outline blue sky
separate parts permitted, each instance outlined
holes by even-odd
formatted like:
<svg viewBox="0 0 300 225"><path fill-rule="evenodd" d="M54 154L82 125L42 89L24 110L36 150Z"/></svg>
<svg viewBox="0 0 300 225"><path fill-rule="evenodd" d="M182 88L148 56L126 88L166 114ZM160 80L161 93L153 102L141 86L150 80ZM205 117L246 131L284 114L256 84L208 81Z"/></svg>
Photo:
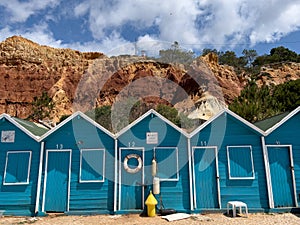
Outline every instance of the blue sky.
<svg viewBox="0 0 300 225"><path fill-rule="evenodd" d="M40 44L55 47L76 49L82 51L95 51L102 52L108 55L133 54L137 51L145 50L148 55L157 55L159 50L169 48L174 41L178 42L182 48L192 50L199 53L204 48L215 48L222 51L231 50L240 55L243 49L255 49L260 54L269 53L271 49L282 45L300 54L300 0L184 0L80 0L0 0L0 42L13 35L20 35Z"/></svg>

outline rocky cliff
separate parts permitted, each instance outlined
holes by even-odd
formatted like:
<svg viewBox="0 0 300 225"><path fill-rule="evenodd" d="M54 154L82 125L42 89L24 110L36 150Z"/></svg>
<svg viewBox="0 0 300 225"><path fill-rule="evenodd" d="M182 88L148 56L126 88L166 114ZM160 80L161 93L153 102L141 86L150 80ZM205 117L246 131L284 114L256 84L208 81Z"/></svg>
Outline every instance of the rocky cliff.
<svg viewBox="0 0 300 225"><path fill-rule="evenodd" d="M259 86L264 85L277 85L286 82L290 80L296 80L300 78L300 63L288 62L284 62L286 63L276 63L268 65L262 67L257 82Z"/></svg>
<svg viewBox="0 0 300 225"><path fill-rule="evenodd" d="M58 49L40 45L24 38L17 36L13 36L0 43L0 82L2 87L0 91L0 113L4 112L14 116L25 118L31 114L32 108L31 104L35 96L40 96L45 90L55 103L55 108L51 116L56 122L63 115L67 115L77 110L85 111L103 105L113 105L116 109L124 104L131 104L137 100L141 100L152 106L162 103L173 105L182 112L190 113L198 108L208 109L213 112L213 107L210 102L217 103L216 109L229 103L237 96L247 83L247 77L243 75L238 76L232 67L219 65L217 56L212 54L197 58L194 62L187 66L176 64L175 65L148 59L143 57L131 56L108 57L98 52L85 53L69 49ZM299 79L300 65L292 63L263 68L261 75L260 83L280 83L290 79Z"/></svg>
<svg viewBox="0 0 300 225"><path fill-rule="evenodd" d="M128 105L133 104L139 100L152 108L161 103L171 105L180 111L189 114L197 108L210 109L207 111L214 113L231 101L238 95L246 83L245 79L237 76L232 67L218 65L217 58L212 55L206 55L208 56L199 58L189 65L173 64L165 63L142 57L133 56L103 57L95 60L89 67L87 71L83 74L75 92L75 97L73 101L73 111L77 110L86 111L92 108L104 105L112 105L114 111L121 111L128 107ZM212 102L218 102L217 107Z"/></svg>
<svg viewBox="0 0 300 225"><path fill-rule="evenodd" d="M55 100L56 104L54 115L71 114L71 107L74 91L82 75L89 65L94 59L104 55L100 53L83 53L69 49L57 49L46 46L42 46L24 38L17 36L13 36L0 43L0 82L2 87L0 91L0 113L4 112L21 118L25 118L31 114L31 103L35 96L40 96L44 90Z"/></svg>

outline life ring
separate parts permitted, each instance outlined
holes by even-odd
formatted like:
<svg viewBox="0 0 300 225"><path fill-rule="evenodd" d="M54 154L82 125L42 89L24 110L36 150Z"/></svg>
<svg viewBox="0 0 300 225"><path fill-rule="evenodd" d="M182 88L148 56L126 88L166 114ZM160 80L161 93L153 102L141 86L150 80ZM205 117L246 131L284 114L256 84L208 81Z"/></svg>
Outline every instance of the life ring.
<svg viewBox="0 0 300 225"><path fill-rule="evenodd" d="M127 155L124 159L124 170L125 168L126 172L131 173L133 174L138 172L142 167L142 160L140 156L136 154L131 154ZM138 161L138 165L134 168L130 168L128 165L128 160L132 158L137 159Z"/></svg>

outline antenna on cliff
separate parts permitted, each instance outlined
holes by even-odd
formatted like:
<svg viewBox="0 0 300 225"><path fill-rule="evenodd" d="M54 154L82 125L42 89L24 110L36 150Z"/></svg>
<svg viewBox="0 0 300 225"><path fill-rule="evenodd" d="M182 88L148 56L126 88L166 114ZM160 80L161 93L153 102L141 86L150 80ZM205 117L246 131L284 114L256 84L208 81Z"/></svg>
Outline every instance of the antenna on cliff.
<svg viewBox="0 0 300 225"><path fill-rule="evenodd" d="M138 52L137 45L137 38L135 38L134 47L135 56L137 56Z"/></svg>
<svg viewBox="0 0 300 225"><path fill-rule="evenodd" d="M141 50L141 56L145 58L146 56L146 51L145 50Z"/></svg>

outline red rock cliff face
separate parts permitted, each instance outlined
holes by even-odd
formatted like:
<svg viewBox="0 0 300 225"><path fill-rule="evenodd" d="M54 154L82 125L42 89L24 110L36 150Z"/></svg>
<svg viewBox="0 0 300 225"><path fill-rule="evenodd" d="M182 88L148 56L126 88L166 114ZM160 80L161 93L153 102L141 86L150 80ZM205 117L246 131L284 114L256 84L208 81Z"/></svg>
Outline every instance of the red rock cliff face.
<svg viewBox="0 0 300 225"><path fill-rule="evenodd" d="M88 67L91 60L96 57L100 57L102 53L82 53L68 49L57 49L39 45L29 40L17 36L13 36L0 43L0 82L2 87L0 91L0 113L4 112L14 116L25 118L31 114L31 103L35 96L40 96L44 90L57 102L55 113L59 115L71 113L70 103L72 102L74 91L83 73Z"/></svg>
<svg viewBox="0 0 300 225"><path fill-rule="evenodd" d="M173 105L182 111L189 112L197 103L200 98L203 102L203 96L213 95L221 102L229 103L240 94L247 82L244 75L238 76L232 67L219 65L217 56L212 54L197 58L190 66L175 65L149 60L143 57L129 56L107 57L100 53L84 53L69 49L59 49L43 46L21 37L14 36L0 43L0 113L4 112L24 119L31 114L31 103L35 96L40 96L45 90L53 100L56 106L52 114L54 120L58 121L61 116L70 114L77 110L85 111L103 105L113 105L119 102L124 102L131 98L141 100L152 106L162 103ZM285 65L274 68L263 68L260 83L284 82L288 79L299 79L300 69L299 64ZM284 78L279 74L284 74Z"/></svg>
<svg viewBox="0 0 300 225"><path fill-rule="evenodd" d="M78 110L85 111L94 107L105 105L113 105L119 102L125 102L141 100L147 104L153 106L162 103L175 106L178 110L189 113L195 105L196 101L201 98L204 92L208 92L222 102L230 102L238 95L245 84L245 82L238 78L231 67L225 68L218 65L216 59L212 60L207 57L196 59L191 65L185 66L179 64L175 65L165 63L146 59L141 57L117 57L96 59L83 76L76 91L75 105Z"/></svg>
<svg viewBox="0 0 300 225"><path fill-rule="evenodd" d="M260 86L263 85L276 85L287 82L287 81L300 79L300 63L288 62L284 63L276 63L264 66L261 68L261 72L258 78L257 84Z"/></svg>

